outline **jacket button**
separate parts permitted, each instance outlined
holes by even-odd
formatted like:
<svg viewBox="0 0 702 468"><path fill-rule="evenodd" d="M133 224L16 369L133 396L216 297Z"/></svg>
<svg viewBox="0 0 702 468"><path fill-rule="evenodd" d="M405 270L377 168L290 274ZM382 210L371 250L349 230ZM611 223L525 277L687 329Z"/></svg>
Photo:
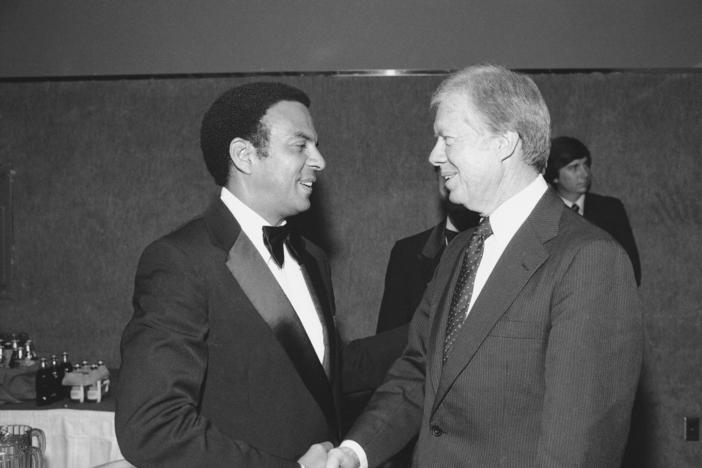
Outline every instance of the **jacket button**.
<svg viewBox="0 0 702 468"><path fill-rule="evenodd" d="M432 425L431 428L431 432L434 437L439 437L443 434L443 430L437 425Z"/></svg>

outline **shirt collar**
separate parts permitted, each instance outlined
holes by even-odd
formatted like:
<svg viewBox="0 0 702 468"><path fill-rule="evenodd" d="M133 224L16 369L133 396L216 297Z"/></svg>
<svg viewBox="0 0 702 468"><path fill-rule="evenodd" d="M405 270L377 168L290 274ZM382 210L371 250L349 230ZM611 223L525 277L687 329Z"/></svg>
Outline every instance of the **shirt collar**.
<svg viewBox="0 0 702 468"><path fill-rule="evenodd" d="M501 204L489 217L492 230L494 235L505 241L509 241L531 213L536 205L548 188L548 185L540 174L526 187Z"/></svg>
<svg viewBox="0 0 702 468"><path fill-rule="evenodd" d="M584 213L585 194L581 194L574 202L572 202L562 197L561 198L566 205L570 208L574 205L577 205L579 209L579 213Z"/></svg>
<svg viewBox="0 0 702 468"><path fill-rule="evenodd" d="M270 226L271 224L233 194L226 188L226 187L222 187L220 198L225 205L236 219L244 232L261 254L264 259L270 260L271 256L263 241L263 226ZM280 225L286 224L285 219Z"/></svg>

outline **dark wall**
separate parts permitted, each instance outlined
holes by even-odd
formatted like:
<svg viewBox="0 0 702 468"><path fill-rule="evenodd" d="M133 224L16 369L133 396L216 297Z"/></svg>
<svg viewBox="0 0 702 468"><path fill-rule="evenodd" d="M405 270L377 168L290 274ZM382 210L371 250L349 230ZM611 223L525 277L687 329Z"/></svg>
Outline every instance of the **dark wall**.
<svg viewBox="0 0 702 468"><path fill-rule="evenodd" d="M119 365L118 344L120 332L130 315L133 274L140 253L147 243L203 210L216 191L207 174L198 149L198 130L202 112L222 90L241 82L241 78L212 78L25 82L0 82L0 164L14 168L15 261L11 297L0 300L0 330L28 331L42 353L68 351L77 359L105 359L111 366ZM682 417L702 414L701 275L701 211L702 73L534 74L551 110L555 135L575 135L587 143L593 153L594 191L619 197L626 205L639 246L643 269L642 295L648 343L634 451L638 467L693 467L702 459L701 443L682 441ZM442 76L409 76L388 78L303 76L279 78L309 91L322 151L329 162L314 198L314 210L300 220L331 255L339 322L344 339L366 336L374 330L388 254L394 240L432 225L438 219L435 177L426 159L433 144L429 98Z"/></svg>
<svg viewBox="0 0 702 468"><path fill-rule="evenodd" d="M162 0L1 0L0 5L0 77L140 75L198 73L294 71L324 71L386 69L452 70L480 61L497 62L513 68L543 69L548 68L682 68L702 66L702 3L698 0L539 0L527 2L521 0L209 0L205 2Z"/></svg>

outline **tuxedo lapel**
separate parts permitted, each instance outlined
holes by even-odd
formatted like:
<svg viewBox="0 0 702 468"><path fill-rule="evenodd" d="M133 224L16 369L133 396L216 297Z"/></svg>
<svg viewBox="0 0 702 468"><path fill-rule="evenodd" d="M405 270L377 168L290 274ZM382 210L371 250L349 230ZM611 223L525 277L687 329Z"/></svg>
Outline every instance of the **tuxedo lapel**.
<svg viewBox="0 0 702 468"><path fill-rule="evenodd" d="M306 249L301 255L302 271L315 307L318 313L319 318L324 326L325 354L325 363L324 368L327 376L331 378L333 371L333 357L336 344L335 336L333 332L335 329L332 303L333 301L331 292L325 283L317 261Z"/></svg>
<svg viewBox="0 0 702 468"><path fill-rule="evenodd" d="M327 417L331 427L336 428L336 414L329 381L303 326L291 304L252 243L244 233L240 232L229 253L226 265L263 320L266 322L285 351L302 380ZM325 323L328 330L329 324Z"/></svg>
<svg viewBox="0 0 702 468"><path fill-rule="evenodd" d="M437 330L432 366L439 375L437 391L432 410L434 412L457 377L470 362L478 349L496 323L505 313L531 277L549 255L543 243L556 234L558 219L562 210L562 203L549 191L543 196L530 215L514 236L503 253L488 279L469 314L458 335L448 358L442 367L441 360L441 344L446 330L447 303L443 304L440 323ZM450 282L452 287L456 279ZM453 289L448 290L451 294Z"/></svg>

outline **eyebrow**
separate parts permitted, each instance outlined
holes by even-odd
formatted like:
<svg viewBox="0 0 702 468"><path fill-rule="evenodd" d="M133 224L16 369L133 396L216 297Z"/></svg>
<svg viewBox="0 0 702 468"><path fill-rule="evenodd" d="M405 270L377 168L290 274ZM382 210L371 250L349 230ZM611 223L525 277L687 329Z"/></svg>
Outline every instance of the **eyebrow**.
<svg viewBox="0 0 702 468"><path fill-rule="evenodd" d="M294 135L295 138L301 138L311 142L317 143L317 141L310 135L302 131L296 131Z"/></svg>

